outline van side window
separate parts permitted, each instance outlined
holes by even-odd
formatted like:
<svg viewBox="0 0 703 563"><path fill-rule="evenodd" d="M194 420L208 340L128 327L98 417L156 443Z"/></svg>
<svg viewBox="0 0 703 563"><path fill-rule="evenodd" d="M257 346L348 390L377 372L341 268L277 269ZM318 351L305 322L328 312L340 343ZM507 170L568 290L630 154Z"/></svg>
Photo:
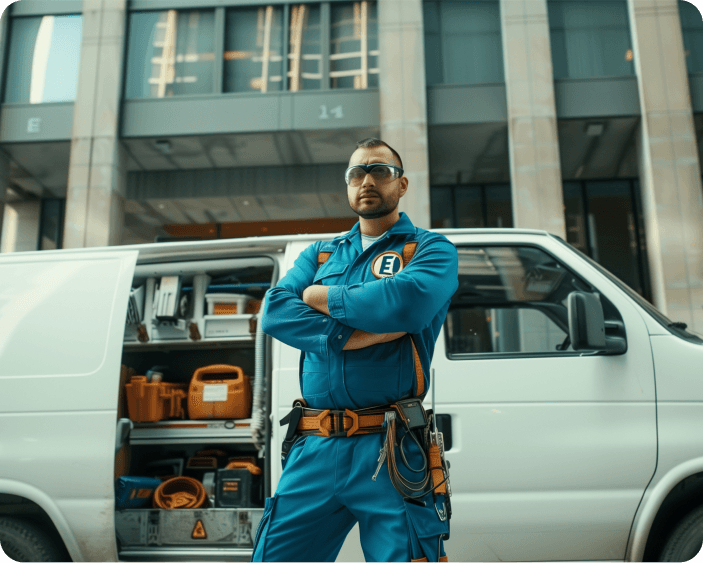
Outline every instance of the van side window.
<svg viewBox="0 0 703 563"><path fill-rule="evenodd" d="M567 297L573 291L598 293L597 289L574 274L544 250L531 246L486 246L459 246L459 287L452 300L445 323L446 352L450 359L458 359L468 354L497 354L558 355L575 353L567 340L568 330ZM606 325L622 327L622 318L613 304L600 294Z"/></svg>

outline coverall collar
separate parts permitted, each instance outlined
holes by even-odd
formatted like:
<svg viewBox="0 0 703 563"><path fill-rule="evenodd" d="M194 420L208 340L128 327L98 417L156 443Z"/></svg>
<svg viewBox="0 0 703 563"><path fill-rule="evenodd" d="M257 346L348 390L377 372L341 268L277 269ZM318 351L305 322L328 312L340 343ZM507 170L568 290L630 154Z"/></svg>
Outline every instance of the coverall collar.
<svg viewBox="0 0 703 563"><path fill-rule="evenodd" d="M390 236L405 234L415 234L416 229L409 218L404 212L400 212L399 220L387 231L382 236L387 234ZM363 252L360 234L360 225L358 221L354 226L344 237L355 246L360 253Z"/></svg>

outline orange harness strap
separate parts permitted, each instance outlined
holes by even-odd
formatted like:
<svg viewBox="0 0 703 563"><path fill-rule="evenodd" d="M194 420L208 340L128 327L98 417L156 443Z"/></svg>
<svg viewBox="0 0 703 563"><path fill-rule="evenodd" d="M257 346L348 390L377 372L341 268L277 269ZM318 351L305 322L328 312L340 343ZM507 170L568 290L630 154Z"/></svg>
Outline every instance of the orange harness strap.
<svg viewBox="0 0 703 563"><path fill-rule="evenodd" d="M327 262L327 261L330 257L332 253L333 252L320 252L318 255L317 261L318 265L318 268L323 264Z"/></svg>
<svg viewBox="0 0 703 563"><path fill-rule="evenodd" d="M416 381L417 387L416 396L422 396L424 393L424 375L421 362L413 339L411 335L411 340L413 351L414 363L416 375ZM405 244L403 251L403 260L404 266L407 266L413 257L417 246L417 242L410 242Z"/></svg>

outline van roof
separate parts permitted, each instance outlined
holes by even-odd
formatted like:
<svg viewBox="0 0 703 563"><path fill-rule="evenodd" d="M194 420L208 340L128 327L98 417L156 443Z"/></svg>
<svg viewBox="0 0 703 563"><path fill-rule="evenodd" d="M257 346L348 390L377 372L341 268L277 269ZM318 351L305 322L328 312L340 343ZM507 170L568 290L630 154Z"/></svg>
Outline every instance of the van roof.
<svg viewBox="0 0 703 563"><path fill-rule="evenodd" d="M137 250L140 254L140 259L148 258L152 260L166 257L174 253L181 255L186 255L194 252L205 251L214 257L226 249L236 248L245 250L249 253L283 251L288 242L313 242L319 240L330 240L349 231L335 233L324 233L266 236L205 240L172 241L130 245L121 245L105 247L92 247L71 249L49 250L41 251L42 255L71 252L85 253L127 250ZM443 229L431 229L431 231L445 235L527 235L554 236L544 230L511 228L447 228ZM32 254L37 251L8 253L7 256L18 256Z"/></svg>

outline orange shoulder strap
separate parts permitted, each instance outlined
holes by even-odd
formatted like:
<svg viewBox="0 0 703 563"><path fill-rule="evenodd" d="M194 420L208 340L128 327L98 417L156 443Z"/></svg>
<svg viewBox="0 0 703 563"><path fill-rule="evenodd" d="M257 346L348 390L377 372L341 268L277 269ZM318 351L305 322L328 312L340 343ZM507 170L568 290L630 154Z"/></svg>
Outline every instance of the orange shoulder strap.
<svg viewBox="0 0 703 563"><path fill-rule="evenodd" d="M417 246L417 242L410 242L406 243L403 249L403 266L407 266L413 257Z"/></svg>
<svg viewBox="0 0 703 563"><path fill-rule="evenodd" d="M425 391L424 384L424 375L421 362L414 341L411 335L411 340L413 352L413 356L416 375L416 396L423 396ZM404 267L407 266L412 259L416 250L417 242L410 242L405 244L403 251L403 263Z"/></svg>
<svg viewBox="0 0 703 563"><path fill-rule="evenodd" d="M332 252L327 251L325 252L320 252L318 255L317 262L318 268L328 260L332 253Z"/></svg>

